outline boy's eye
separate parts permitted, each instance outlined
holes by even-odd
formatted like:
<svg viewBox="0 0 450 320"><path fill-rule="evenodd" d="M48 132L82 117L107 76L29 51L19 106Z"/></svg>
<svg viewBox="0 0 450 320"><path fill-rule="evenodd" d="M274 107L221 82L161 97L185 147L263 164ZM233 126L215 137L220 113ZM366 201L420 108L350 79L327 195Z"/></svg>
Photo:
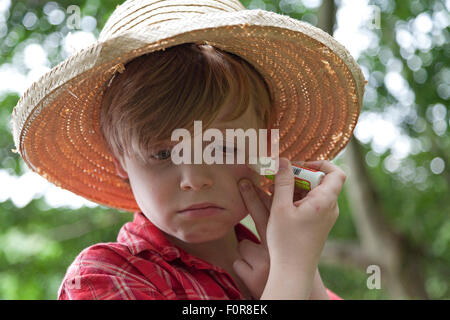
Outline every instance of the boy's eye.
<svg viewBox="0 0 450 320"><path fill-rule="evenodd" d="M171 149L162 149L151 155L151 157L155 158L157 160L164 160L168 159L171 155Z"/></svg>
<svg viewBox="0 0 450 320"><path fill-rule="evenodd" d="M151 154L151 157L155 159L156 160L163 161L169 159L171 155L171 151L172 149L168 148L170 149L161 149ZM217 149L224 153L230 153L234 151L235 154L237 154L237 150L239 150L235 147L229 147L225 145L226 146L218 146Z"/></svg>

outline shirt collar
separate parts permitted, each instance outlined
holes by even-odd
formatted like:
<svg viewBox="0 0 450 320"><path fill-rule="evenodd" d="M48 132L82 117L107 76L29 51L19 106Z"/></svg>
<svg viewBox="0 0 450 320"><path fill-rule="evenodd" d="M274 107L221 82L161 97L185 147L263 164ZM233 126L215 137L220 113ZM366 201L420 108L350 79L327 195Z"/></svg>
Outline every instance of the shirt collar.
<svg viewBox="0 0 450 320"><path fill-rule="evenodd" d="M137 255L146 250L150 250L159 253L163 259L169 262L178 258L187 265L195 267L198 269L214 269L217 271L222 271L222 269L192 255L168 241L163 232L159 229L140 211L134 213L134 220L123 225L118 234L117 241L122 244L127 246L133 255ZM234 227L238 242L244 239L247 239L256 243L260 243L259 239L246 227L240 222Z"/></svg>

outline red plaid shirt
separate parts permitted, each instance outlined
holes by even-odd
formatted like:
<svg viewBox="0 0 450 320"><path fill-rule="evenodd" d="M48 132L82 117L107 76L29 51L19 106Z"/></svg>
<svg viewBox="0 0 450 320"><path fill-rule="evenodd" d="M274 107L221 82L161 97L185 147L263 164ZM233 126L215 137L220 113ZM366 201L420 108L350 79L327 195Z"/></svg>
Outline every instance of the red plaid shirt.
<svg viewBox="0 0 450 320"><path fill-rule="evenodd" d="M120 300L164 300L168 299L193 300L245 300L235 282L225 270L196 257L177 247L167 240L161 231L144 216L142 212L135 212L134 220L123 225L117 237L117 242L99 243L91 246L83 250L69 267L58 291L58 300L105 300L109 299ZM240 223L235 226L235 230L238 241L248 239L256 243L260 243L257 237L247 228ZM342 299L327 289L328 294L333 301Z"/></svg>

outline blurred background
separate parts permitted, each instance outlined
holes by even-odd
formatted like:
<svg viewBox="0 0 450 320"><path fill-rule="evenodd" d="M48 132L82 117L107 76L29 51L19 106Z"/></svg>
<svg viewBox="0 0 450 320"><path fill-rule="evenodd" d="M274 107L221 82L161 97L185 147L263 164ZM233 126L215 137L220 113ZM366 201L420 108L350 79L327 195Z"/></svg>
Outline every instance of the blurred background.
<svg viewBox="0 0 450 320"><path fill-rule="evenodd" d="M331 34L347 48L360 65L368 82L364 98L364 106L351 142L333 161L347 172L347 179L339 199L340 215L324 248L319 267L324 284L345 299L450 299L450 172L448 167L450 158L449 112L450 80L449 12L450 0L373 0L283 0L279 1L247 0L241 2L249 9L259 8L290 16L321 28ZM114 8L123 2L118 0L50 1L27 0L23 1L0 0L0 299L56 299L58 288L68 267L81 250L98 242L115 242L118 231L125 222L133 220L132 214L98 205L53 185L27 167L19 155L10 150L15 149L10 126L11 113L19 98L29 85L54 66L78 50L93 43ZM252 221L248 217L242 222L255 231Z"/></svg>

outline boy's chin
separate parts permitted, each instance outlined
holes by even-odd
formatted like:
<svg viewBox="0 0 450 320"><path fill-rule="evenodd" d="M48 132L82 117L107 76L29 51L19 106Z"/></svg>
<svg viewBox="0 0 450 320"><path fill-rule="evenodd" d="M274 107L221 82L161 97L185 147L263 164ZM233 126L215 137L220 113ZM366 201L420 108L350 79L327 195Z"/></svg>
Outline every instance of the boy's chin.
<svg viewBox="0 0 450 320"><path fill-rule="evenodd" d="M193 231L177 237L180 241L191 244L197 244L211 242L218 240L224 237L232 230L234 231L234 228L225 228L224 226L223 230L219 230L216 228L209 230L203 230Z"/></svg>
<svg viewBox="0 0 450 320"><path fill-rule="evenodd" d="M202 233L204 234L190 234L178 239L186 243L191 244L197 244L211 242L219 239L225 236L226 235L221 235L216 233L214 234L208 234Z"/></svg>

